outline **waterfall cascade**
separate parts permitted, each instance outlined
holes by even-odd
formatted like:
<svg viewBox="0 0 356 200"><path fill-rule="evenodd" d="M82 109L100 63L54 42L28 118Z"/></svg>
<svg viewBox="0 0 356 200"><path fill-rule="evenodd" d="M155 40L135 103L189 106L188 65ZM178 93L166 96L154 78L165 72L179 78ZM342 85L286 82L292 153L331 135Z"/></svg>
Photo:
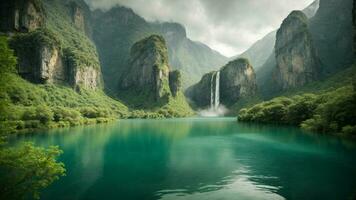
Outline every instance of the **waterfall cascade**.
<svg viewBox="0 0 356 200"><path fill-rule="evenodd" d="M220 103L220 71L218 71L212 75L211 80L211 102L210 100L211 105L211 109L217 109ZM215 83L214 81L215 79Z"/></svg>

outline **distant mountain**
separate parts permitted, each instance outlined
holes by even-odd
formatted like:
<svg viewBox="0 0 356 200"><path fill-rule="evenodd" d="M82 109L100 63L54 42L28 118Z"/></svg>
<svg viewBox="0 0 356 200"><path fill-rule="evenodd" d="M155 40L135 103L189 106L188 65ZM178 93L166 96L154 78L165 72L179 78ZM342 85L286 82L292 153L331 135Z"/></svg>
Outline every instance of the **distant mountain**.
<svg viewBox="0 0 356 200"><path fill-rule="evenodd" d="M97 46L101 60L102 68L105 84L109 90L114 91L118 88L119 79L127 66L130 48L136 42L152 34L157 34L162 35L167 42L169 58L169 62L173 69L179 69L182 73L182 83L184 88L198 81L201 76L205 73L216 69L224 64L228 59L222 55L201 43L193 41L187 38L185 27L177 23L170 23L148 22L128 8L117 6L106 12L99 11L95 11L93 15L93 38Z"/></svg>
<svg viewBox="0 0 356 200"><path fill-rule="evenodd" d="M246 58L250 60L252 67L253 65L255 70L259 70L266 61L271 54L272 54L276 36L276 31L272 31L264 37L253 44L251 47L241 54L237 56L233 57L233 59L240 58Z"/></svg>

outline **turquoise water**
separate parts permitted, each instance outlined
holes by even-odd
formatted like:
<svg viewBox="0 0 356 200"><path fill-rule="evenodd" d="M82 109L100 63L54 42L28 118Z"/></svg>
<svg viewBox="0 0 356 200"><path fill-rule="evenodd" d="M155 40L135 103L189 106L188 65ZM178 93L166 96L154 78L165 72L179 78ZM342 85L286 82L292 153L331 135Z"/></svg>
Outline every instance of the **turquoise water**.
<svg viewBox="0 0 356 200"><path fill-rule="evenodd" d="M122 120L112 124L62 129L20 138L19 140L33 141L41 146L58 145L65 151L60 159L66 164L67 175L52 185L43 192L42 199L54 200L67 199L91 199L154 200L158 199L171 200L226 200L237 199L241 200L276 199L312 199L335 200L350 199L356 195L356 143L347 140L329 136L315 135L303 133L298 128L247 124L237 123L235 118L198 118L194 119L146 120Z"/></svg>

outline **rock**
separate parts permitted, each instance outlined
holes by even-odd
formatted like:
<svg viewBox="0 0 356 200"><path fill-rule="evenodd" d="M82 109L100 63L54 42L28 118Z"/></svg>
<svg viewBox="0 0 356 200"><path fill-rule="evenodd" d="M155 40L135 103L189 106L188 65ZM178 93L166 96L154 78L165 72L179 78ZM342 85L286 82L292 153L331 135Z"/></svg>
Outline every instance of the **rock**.
<svg viewBox="0 0 356 200"><path fill-rule="evenodd" d="M217 71L213 71L208 73L204 74L200 81L196 84L190 87L186 90L186 96L189 97L194 104L195 107L202 108L209 108L211 105L212 90L214 92L215 85L216 79L214 78Z"/></svg>
<svg viewBox="0 0 356 200"><path fill-rule="evenodd" d="M320 62L313 44L311 35L309 31L308 20L305 14L300 11L293 11L283 22L277 33L275 47L275 54L277 66L275 74L275 79L281 89L285 90L286 89L302 86L311 81L317 80L320 74Z"/></svg>
<svg viewBox="0 0 356 200"><path fill-rule="evenodd" d="M234 104L242 98L256 95L257 91L256 77L255 72L252 66L247 59L240 58L230 62L221 69L220 78L220 99L221 103L225 105L230 106Z"/></svg>
<svg viewBox="0 0 356 200"><path fill-rule="evenodd" d="M0 14L1 18L0 23L0 31L5 32L19 31L24 32L30 32L35 30L41 27L44 23L44 18L45 20L42 2L38 0L3 0L0 4Z"/></svg>
<svg viewBox="0 0 356 200"><path fill-rule="evenodd" d="M166 99L170 95L169 82L169 75L168 54L166 44L164 38L157 35L153 35L146 38L135 43L131 49L128 69L121 79L120 90L134 90L141 94L146 94L148 99L153 100L157 102L161 100Z"/></svg>
<svg viewBox="0 0 356 200"><path fill-rule="evenodd" d="M230 106L234 104L242 98L248 97L256 95L257 91L256 76L253 68L250 64L248 60L243 58L240 58L230 62L224 66L220 69L219 96L220 103L227 106ZM211 101L215 99L216 91L216 85L217 71L213 71L208 73L204 75L200 81L196 84L192 86L187 89L186 94L194 103L196 107L202 108L206 108L212 105Z"/></svg>
<svg viewBox="0 0 356 200"><path fill-rule="evenodd" d="M99 70L94 68L95 67L88 66L84 66L86 67L71 67L70 80L71 85L77 88L79 87L87 89L95 90L101 87L101 82L102 82L101 78L101 74Z"/></svg>
<svg viewBox="0 0 356 200"><path fill-rule="evenodd" d="M76 88L81 87L88 89L98 89L102 84L100 70L99 68L91 65L80 64L74 60L75 55L64 53L67 49L64 50L60 49L60 45L54 36L50 33L43 30L38 30L30 33L19 34L13 37L10 43L18 58L18 73L24 78L34 83L39 83L43 84L48 83L52 83L66 85L70 85Z"/></svg>
<svg viewBox="0 0 356 200"><path fill-rule="evenodd" d="M178 93L181 89L182 84L181 81L181 72L179 70L176 70L169 72L169 85L171 92L174 97L176 97Z"/></svg>

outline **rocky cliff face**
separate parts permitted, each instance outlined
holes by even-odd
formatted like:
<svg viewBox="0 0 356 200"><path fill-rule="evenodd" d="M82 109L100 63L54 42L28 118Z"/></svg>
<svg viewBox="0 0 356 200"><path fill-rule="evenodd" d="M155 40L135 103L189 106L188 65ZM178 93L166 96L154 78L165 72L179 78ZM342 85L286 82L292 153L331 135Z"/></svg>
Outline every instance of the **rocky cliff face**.
<svg viewBox="0 0 356 200"><path fill-rule="evenodd" d="M320 62L313 44L311 35L309 31L308 20L305 14L300 11L293 11L283 22L277 33L275 47L275 55L277 66L275 77L278 84L282 89L287 89L302 86L307 83L317 79L320 74Z"/></svg>
<svg viewBox="0 0 356 200"><path fill-rule="evenodd" d="M195 107L202 108L209 108L211 105L211 98L213 94L215 86L216 79L214 78L216 73L218 72L215 71L204 74L199 82L190 87L186 90L186 96L188 96L194 104Z"/></svg>
<svg viewBox="0 0 356 200"><path fill-rule="evenodd" d="M220 78L220 100L222 104L229 106L235 103L240 99L246 97L254 96L257 92L256 76L253 68L247 59L241 58L230 62L221 69Z"/></svg>
<svg viewBox="0 0 356 200"><path fill-rule="evenodd" d="M219 85L220 97L220 101L223 105L230 106L237 102L242 98L249 97L256 95L257 91L256 76L253 68L247 59L240 58L230 62L224 66L220 70L220 80ZM186 94L194 103L196 107L205 108L211 106L212 95L215 96L216 89L216 85L217 71L213 71L204 75L200 81L196 84L192 86L187 89Z"/></svg>
<svg viewBox="0 0 356 200"><path fill-rule="evenodd" d="M17 31L25 32L32 31L40 27L44 24L44 14L42 2L38 0L5 0L0 2L0 14L1 18L0 25L0 31L6 32Z"/></svg>
<svg viewBox="0 0 356 200"><path fill-rule="evenodd" d="M120 90L124 92L128 90L145 96L141 101L167 102L168 98L171 93L169 86L169 73L168 54L166 44L164 38L157 35L153 35L134 44L131 50L129 63L128 70L122 75L121 82L119 85Z"/></svg>

